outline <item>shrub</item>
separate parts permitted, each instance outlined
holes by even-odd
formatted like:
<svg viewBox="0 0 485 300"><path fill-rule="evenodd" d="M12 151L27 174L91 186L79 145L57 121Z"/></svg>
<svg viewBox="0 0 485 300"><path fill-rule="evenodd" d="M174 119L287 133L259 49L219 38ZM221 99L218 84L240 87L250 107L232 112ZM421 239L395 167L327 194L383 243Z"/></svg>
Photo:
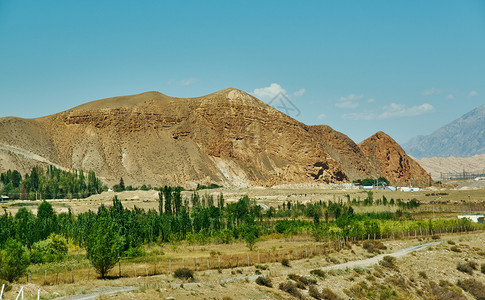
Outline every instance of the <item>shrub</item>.
<svg viewBox="0 0 485 300"><path fill-rule="evenodd" d="M123 252L123 256L126 257L131 258L143 256L145 255L145 251L139 248L135 248L131 247L129 249Z"/></svg>
<svg viewBox="0 0 485 300"><path fill-rule="evenodd" d="M462 251L458 248L459 247L453 246L449 249L454 252L458 252L458 253Z"/></svg>
<svg viewBox="0 0 485 300"><path fill-rule="evenodd" d="M270 278L269 277L265 277L261 276L256 279L256 283L259 285L269 287L271 288L272 286L272 282Z"/></svg>
<svg viewBox="0 0 485 300"><path fill-rule="evenodd" d="M446 281L442 280L441 280L439 285L432 281L429 282L429 293L435 297L432 298L437 299L456 299L458 300L465 299L464 297L461 289Z"/></svg>
<svg viewBox="0 0 485 300"><path fill-rule="evenodd" d="M331 300L337 300L341 299L340 297L336 295L333 291L328 288L323 288L321 293L322 299Z"/></svg>
<svg viewBox="0 0 485 300"><path fill-rule="evenodd" d="M396 259L397 258L387 255L383 257L383 259L378 263L384 267L397 270Z"/></svg>
<svg viewBox="0 0 485 300"><path fill-rule="evenodd" d="M268 270L269 268L269 266L268 265L264 265L256 264L255 267L256 269L263 270Z"/></svg>
<svg viewBox="0 0 485 300"><path fill-rule="evenodd" d="M457 243L453 242L455 241L449 240L446 242L451 245L455 245Z"/></svg>
<svg viewBox="0 0 485 300"><path fill-rule="evenodd" d="M305 287L312 284L316 284L317 282L315 279L302 276L295 274L290 274L289 273L288 278L298 283L301 283Z"/></svg>
<svg viewBox="0 0 485 300"><path fill-rule="evenodd" d="M459 286L464 290L471 294L478 300L485 300L485 285L482 283L474 279L466 279L464 280L459 280L457 283L458 287Z"/></svg>
<svg viewBox="0 0 485 300"><path fill-rule="evenodd" d="M421 278L426 279L428 278L427 274L423 271L421 271L418 273Z"/></svg>
<svg viewBox="0 0 485 300"><path fill-rule="evenodd" d="M484 275L485 273L485 264L482 264L481 267L481 271Z"/></svg>
<svg viewBox="0 0 485 300"><path fill-rule="evenodd" d="M194 280L194 275L193 271L187 268L180 268L174 271L174 277L185 280Z"/></svg>
<svg viewBox="0 0 485 300"><path fill-rule="evenodd" d="M306 290L306 285L299 281L296 282L296 286L298 289L305 290Z"/></svg>
<svg viewBox="0 0 485 300"><path fill-rule="evenodd" d="M323 279L324 277L325 279L325 272L323 270L319 269L313 269L315 270L311 270L310 273L311 274L319 277Z"/></svg>
<svg viewBox="0 0 485 300"><path fill-rule="evenodd" d="M11 290L12 289L12 285L7 281L1 280L0 278L0 287L3 285L5 285L4 290L4 292L7 292ZM1 288L0 289L1 291Z"/></svg>
<svg viewBox="0 0 485 300"><path fill-rule="evenodd" d="M382 242L378 241L370 240L368 240L363 242L362 247L368 251L369 253L373 253L380 252L379 250L386 250L387 248Z"/></svg>
<svg viewBox="0 0 485 300"><path fill-rule="evenodd" d="M458 263L457 266L457 270L461 271L462 272L466 273L470 275L473 275L473 268L467 263Z"/></svg>
<svg viewBox="0 0 485 300"><path fill-rule="evenodd" d="M313 285L309 287L309 292L308 292L310 296L316 299L322 299L322 295L321 294L318 290L318 288L314 285Z"/></svg>
<svg viewBox="0 0 485 300"><path fill-rule="evenodd" d="M286 267L291 267L290 263L288 259L283 259L281 262L282 265Z"/></svg>
<svg viewBox="0 0 485 300"><path fill-rule="evenodd" d="M478 263L477 263L474 261L469 261L467 262L470 267L474 270L478 270Z"/></svg>
<svg viewBox="0 0 485 300"><path fill-rule="evenodd" d="M31 263L38 263L53 262L62 261L68 253L68 244L66 239L60 235L53 233L46 239L33 244L32 249L29 256Z"/></svg>
<svg viewBox="0 0 485 300"><path fill-rule="evenodd" d="M297 298L302 299L303 299L303 296L294 283L290 281L286 281L288 282L282 283L279 285L279 289Z"/></svg>
<svg viewBox="0 0 485 300"><path fill-rule="evenodd" d="M436 234L435 233L432 237L433 240L437 240L440 239L440 236Z"/></svg>

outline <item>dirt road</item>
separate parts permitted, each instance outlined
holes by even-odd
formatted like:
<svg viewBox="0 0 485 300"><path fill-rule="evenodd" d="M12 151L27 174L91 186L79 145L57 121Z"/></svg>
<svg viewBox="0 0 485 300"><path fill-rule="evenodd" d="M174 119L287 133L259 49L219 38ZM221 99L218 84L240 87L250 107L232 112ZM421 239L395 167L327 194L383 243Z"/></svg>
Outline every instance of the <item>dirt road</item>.
<svg viewBox="0 0 485 300"><path fill-rule="evenodd" d="M378 264L379 261L383 259L383 257L388 255L394 257L398 258L409 254L416 251L420 251L432 246L438 245L443 241L438 241L436 242L432 242L423 244L401 249L389 254L381 254L374 257L362 260L352 261L345 263L320 268L324 271L339 269L343 269L350 268L350 269L358 267L366 267Z"/></svg>

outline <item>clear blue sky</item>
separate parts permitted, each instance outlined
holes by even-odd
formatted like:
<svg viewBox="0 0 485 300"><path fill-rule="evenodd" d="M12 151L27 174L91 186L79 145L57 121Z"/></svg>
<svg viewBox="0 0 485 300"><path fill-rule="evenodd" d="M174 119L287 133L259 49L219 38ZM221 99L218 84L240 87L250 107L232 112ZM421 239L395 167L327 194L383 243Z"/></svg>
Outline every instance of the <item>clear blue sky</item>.
<svg viewBox="0 0 485 300"><path fill-rule="evenodd" d="M327 124L359 142L379 130L385 131L402 144L417 134L427 134L485 102L485 1L180 1L18 1L0 0L0 116L38 117L62 111L91 100L155 90L171 96L182 97L199 96L229 87L241 89L269 101L274 93L283 92L301 112L296 119L308 124Z"/></svg>

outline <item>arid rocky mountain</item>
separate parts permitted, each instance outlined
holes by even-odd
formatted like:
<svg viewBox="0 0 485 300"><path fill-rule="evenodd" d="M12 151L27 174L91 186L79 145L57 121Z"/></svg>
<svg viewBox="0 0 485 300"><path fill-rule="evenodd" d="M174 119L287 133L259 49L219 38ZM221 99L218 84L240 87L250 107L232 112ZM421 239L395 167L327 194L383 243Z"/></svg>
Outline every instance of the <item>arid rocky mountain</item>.
<svg viewBox="0 0 485 300"><path fill-rule="evenodd" d="M405 152L390 136L381 131L380 131L367 139L359 143L359 147L365 154L372 164L376 166L378 171L378 175L387 178L395 184L408 185L406 184L420 185L431 184L431 177L420 165L409 156Z"/></svg>
<svg viewBox="0 0 485 300"><path fill-rule="evenodd" d="M403 145L404 149L411 155L418 158L429 157L447 157L451 156L460 157L468 157L480 154L485 154L485 104L484 104L467 113L461 117L437 130L431 134L426 136L416 136L407 143Z"/></svg>
<svg viewBox="0 0 485 300"><path fill-rule="evenodd" d="M409 178L423 178L423 183L427 183L426 172L402 152L391 150L389 159L383 159L381 155L373 156L367 153L381 153L383 145L379 143L366 145L365 151L346 136L326 126L308 126L289 117L250 95L237 89L226 89L206 96L195 98L174 98L155 92L97 100L60 113L36 119L0 118L0 171L18 169L25 173L33 166L39 164L52 164L68 169L94 170L109 184L117 183L122 176L127 184L177 185L190 186L213 183L229 186L270 185L276 184L314 182L337 183L375 175L377 170L387 170L391 181L400 182ZM393 149L401 149L390 137L385 145ZM406 157L405 164L397 163L402 157Z"/></svg>

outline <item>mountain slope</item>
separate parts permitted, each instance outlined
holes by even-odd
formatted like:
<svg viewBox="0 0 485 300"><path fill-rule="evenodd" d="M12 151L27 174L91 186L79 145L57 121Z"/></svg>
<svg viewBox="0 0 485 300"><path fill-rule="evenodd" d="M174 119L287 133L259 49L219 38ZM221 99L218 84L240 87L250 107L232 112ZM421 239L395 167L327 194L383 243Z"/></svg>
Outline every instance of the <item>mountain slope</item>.
<svg viewBox="0 0 485 300"><path fill-rule="evenodd" d="M447 157L451 156L460 157L466 157L485 153L485 105L482 105L469 112L458 119L446 125L427 136L418 136L412 139L402 147L411 155L419 158L426 157Z"/></svg>
<svg viewBox="0 0 485 300"><path fill-rule="evenodd" d="M278 111L250 95L237 89L226 89L212 94L196 98L174 98L155 92L104 99L90 102L60 113L32 120L13 118L0 118L0 167L0 171L15 167L25 173L34 165L52 163L68 169L94 170L109 184L117 183L121 176L128 185L150 184L155 186L168 185L180 185L189 187L201 184L215 183L228 186L268 185L309 182L337 183L370 176L375 173L376 167L352 140L327 126L307 126ZM405 173L409 170L396 170Z"/></svg>
<svg viewBox="0 0 485 300"><path fill-rule="evenodd" d="M420 165L404 152L404 150L389 136L383 132L380 131L358 144L362 150L376 167L378 171L376 176L383 176L395 184L406 185L410 184L427 185L431 183L431 177Z"/></svg>
<svg viewBox="0 0 485 300"><path fill-rule="evenodd" d="M416 160L425 170L431 174L434 180L438 180L441 179L441 173L459 173L464 171L477 174L485 173L485 154L481 154L479 155L475 155L471 157L437 157L417 159Z"/></svg>

